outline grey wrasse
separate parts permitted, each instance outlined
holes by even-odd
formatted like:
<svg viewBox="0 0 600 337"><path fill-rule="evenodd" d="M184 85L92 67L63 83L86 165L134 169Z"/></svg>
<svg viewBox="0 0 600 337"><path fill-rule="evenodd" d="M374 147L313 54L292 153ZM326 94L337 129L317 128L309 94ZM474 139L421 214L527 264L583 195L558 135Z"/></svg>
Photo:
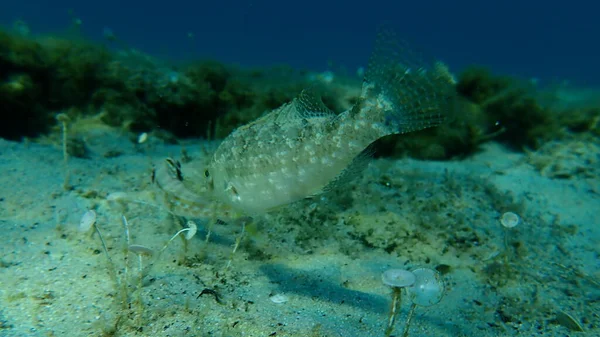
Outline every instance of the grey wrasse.
<svg viewBox="0 0 600 337"><path fill-rule="evenodd" d="M217 148L204 172L207 189L218 200L247 215L257 215L308 197L316 196L333 187L342 185L348 178L356 174L358 163L363 162L365 152L374 141L388 135L405 133L438 125L444 121L455 93L453 77L442 63L434 63L428 66L397 40L390 30L382 30L379 34L364 79L360 98L352 108L339 114L332 113L311 90L305 90L294 100L254 121L235 130Z"/></svg>

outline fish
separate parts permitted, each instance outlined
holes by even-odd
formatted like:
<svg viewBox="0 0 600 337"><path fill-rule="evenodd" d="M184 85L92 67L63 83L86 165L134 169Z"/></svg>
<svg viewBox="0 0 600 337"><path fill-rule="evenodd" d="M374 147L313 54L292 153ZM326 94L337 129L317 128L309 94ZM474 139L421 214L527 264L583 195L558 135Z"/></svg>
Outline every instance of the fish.
<svg viewBox="0 0 600 337"><path fill-rule="evenodd" d="M204 171L206 189L218 200L247 215L263 214L306 198L313 198L329 190L342 186L358 173L368 160L371 146L377 139L394 134L402 134L439 125L446 120L455 94L454 79L446 66L439 62L428 64L424 62L399 41L392 30L382 28L379 32L363 81L360 98L351 108L338 114L331 111L311 89L304 90L296 98L256 120L235 130L218 146Z"/></svg>

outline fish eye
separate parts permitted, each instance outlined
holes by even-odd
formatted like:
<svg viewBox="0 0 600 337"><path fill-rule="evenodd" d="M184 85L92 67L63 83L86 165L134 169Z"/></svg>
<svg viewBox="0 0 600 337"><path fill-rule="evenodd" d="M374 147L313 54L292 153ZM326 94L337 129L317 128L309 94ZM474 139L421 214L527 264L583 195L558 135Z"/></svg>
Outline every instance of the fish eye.
<svg viewBox="0 0 600 337"><path fill-rule="evenodd" d="M207 178L210 177L210 173L208 169L207 168L204 172L204 176Z"/></svg>

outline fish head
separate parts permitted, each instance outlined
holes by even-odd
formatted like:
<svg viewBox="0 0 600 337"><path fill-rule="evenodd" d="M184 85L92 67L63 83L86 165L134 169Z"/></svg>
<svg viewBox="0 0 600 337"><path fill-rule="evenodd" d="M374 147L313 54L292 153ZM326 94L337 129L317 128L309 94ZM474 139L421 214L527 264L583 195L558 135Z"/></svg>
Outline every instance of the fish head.
<svg viewBox="0 0 600 337"><path fill-rule="evenodd" d="M240 185L230 178L226 171L215 166L217 165L210 165L205 171L206 182L208 191L210 192L220 200L236 208L243 208L242 205L245 199L244 196L244 191L240 189Z"/></svg>

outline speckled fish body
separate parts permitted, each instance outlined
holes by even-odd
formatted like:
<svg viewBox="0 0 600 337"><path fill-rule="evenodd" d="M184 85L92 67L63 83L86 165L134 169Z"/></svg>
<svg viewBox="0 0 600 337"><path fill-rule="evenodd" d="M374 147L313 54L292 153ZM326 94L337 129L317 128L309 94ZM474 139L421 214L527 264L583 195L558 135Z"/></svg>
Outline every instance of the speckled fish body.
<svg viewBox="0 0 600 337"><path fill-rule="evenodd" d="M359 142L345 142L345 137L334 128L332 122L335 117L326 115L304 118L297 115L295 103L291 103L252 123L237 130L227 138L215 153L209 171L215 193L222 199L246 212L253 213L271 209L317 193L349 164L353 157L351 151L356 155L361 151Z"/></svg>
<svg viewBox="0 0 600 337"><path fill-rule="evenodd" d="M328 110L322 102L308 91L304 91L299 97L259 119L236 130L222 142L214 154L206 173L211 189L217 198L248 214L262 213L301 199L317 195L345 177L358 157L376 140L386 135L410 132L439 124L443 119L443 110L447 108L453 90L451 77L444 66L438 64L428 68L409 60L396 59L401 46L387 32L380 36L366 73L360 100L353 108L338 115Z"/></svg>

